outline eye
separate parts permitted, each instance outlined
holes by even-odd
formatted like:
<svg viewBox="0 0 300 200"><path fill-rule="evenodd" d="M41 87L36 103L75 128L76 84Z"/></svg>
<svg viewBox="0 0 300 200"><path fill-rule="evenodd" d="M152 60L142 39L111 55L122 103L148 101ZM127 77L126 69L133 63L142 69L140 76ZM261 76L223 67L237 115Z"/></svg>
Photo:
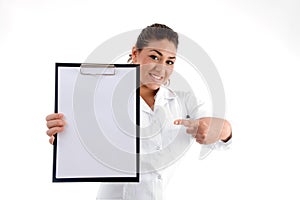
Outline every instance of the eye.
<svg viewBox="0 0 300 200"><path fill-rule="evenodd" d="M159 60L159 58L157 56L153 55L151 55L150 58L152 58L154 60Z"/></svg>
<svg viewBox="0 0 300 200"><path fill-rule="evenodd" d="M173 65L174 63L174 62L170 60L165 62L169 65Z"/></svg>

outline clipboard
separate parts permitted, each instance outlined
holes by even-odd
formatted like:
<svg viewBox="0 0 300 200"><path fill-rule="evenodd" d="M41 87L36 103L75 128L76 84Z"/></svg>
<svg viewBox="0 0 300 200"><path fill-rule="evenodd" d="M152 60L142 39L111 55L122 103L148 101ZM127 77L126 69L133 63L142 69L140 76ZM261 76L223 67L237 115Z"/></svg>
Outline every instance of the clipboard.
<svg viewBox="0 0 300 200"><path fill-rule="evenodd" d="M139 65L133 64L106 64L84 63L55 63L55 113L63 112L67 123L63 132L55 135L53 158L53 171L52 182L139 182L139 173L140 133L139 126L140 122L139 81Z"/></svg>

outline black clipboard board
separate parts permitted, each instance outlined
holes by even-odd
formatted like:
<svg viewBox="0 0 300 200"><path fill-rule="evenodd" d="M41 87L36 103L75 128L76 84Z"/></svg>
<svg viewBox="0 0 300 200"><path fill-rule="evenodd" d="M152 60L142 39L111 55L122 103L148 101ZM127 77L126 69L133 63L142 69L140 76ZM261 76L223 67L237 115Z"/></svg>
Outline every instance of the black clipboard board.
<svg viewBox="0 0 300 200"><path fill-rule="evenodd" d="M140 131L139 127L140 121L140 103L139 78L140 74L139 69L139 65L133 64L105 64L83 63L55 63L55 113L61 112L61 108L62 104L67 105L72 104L72 109L76 110L73 114L76 119L71 121L79 123L73 127L73 132L78 132L71 134L72 126L64 129L69 129L55 136L53 156L53 171L52 182L139 182L140 158L139 159L140 148ZM105 140L101 137L101 147L96 146L99 136L110 131L101 130L99 135L99 131L91 131L94 135L85 130L85 128L90 128L90 125L77 125L82 124L80 120L84 121L85 119L81 114L85 115L86 112L81 110L83 106L82 102L76 103L74 99L85 99L81 96L88 96L86 92L89 88L82 78L88 77L89 81L97 84L98 89L114 76L120 82L126 79L130 86L135 85L134 91L134 95L130 94L129 97L135 96L128 105L134 105L134 108L127 112L133 112L131 121L135 124L127 130L118 123L118 129L114 129L110 132L108 137L112 137L115 130L121 130L126 134L122 135L126 141L132 142L124 149L118 149L113 142L119 143L118 134L113 140ZM77 151L67 140L68 136L78 144L79 139L83 148L79 147L79 152L84 152L84 148L88 152L87 156L83 159L75 153L73 155L72 151ZM123 115L121 111L123 106L118 105L118 101L122 101L121 99L117 99L113 96L113 110L120 109L120 112L114 116L114 120L121 122L118 115ZM118 88L117 92L113 92L119 94L124 95L127 89L126 84L121 83L111 88L112 90ZM85 163L87 160L91 163L99 163L99 171L96 166L91 169L87 166L89 162ZM101 149L104 141L108 141L113 144L105 145L110 148ZM65 95L71 91L74 95L68 94L69 101L61 98L60 96ZM110 95L103 94L98 100L102 101L105 97ZM62 82L66 82L65 86L66 90L61 89ZM67 157L60 156L65 150ZM105 126L100 117L100 125ZM129 166L126 159L133 162ZM94 96L98 96L97 90L95 89ZM97 174L103 169L103 175ZM80 171L79 175L76 175L76 170ZM98 102L96 97L94 97L94 102ZM103 156L103 152L110 156ZM60 167L64 164L69 167ZM83 105L89 106L90 102ZM124 74L125 70L130 70L128 72ZM80 168L76 163L82 165ZM106 151L111 148L113 151ZM99 82L99 77L103 77ZM71 116L66 117L71 120ZM63 73L67 76L62 77ZM125 133L129 130L130 134ZM66 70L71 72L62 72ZM72 88L73 85L77 89ZM92 136L91 139L86 139ZM129 81L133 78L132 82ZM122 151L126 153L120 153Z"/></svg>

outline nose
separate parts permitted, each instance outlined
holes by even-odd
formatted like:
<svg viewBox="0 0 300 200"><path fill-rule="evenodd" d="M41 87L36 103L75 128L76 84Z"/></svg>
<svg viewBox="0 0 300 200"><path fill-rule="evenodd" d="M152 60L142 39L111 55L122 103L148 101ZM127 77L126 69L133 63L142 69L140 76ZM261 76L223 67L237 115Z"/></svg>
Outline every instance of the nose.
<svg viewBox="0 0 300 200"><path fill-rule="evenodd" d="M160 72L164 70L165 70L165 66L162 64L156 64L154 69L159 72Z"/></svg>

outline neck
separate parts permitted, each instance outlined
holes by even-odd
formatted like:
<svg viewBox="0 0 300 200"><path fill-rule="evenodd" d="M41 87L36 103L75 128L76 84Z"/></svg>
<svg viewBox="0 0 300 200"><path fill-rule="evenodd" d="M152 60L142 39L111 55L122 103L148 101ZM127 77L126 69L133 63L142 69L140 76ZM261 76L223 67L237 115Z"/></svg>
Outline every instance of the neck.
<svg viewBox="0 0 300 200"><path fill-rule="evenodd" d="M152 110L153 110L155 101L154 98L154 97L156 94L158 90L152 90L148 88L147 87L142 85L140 88L140 95Z"/></svg>

